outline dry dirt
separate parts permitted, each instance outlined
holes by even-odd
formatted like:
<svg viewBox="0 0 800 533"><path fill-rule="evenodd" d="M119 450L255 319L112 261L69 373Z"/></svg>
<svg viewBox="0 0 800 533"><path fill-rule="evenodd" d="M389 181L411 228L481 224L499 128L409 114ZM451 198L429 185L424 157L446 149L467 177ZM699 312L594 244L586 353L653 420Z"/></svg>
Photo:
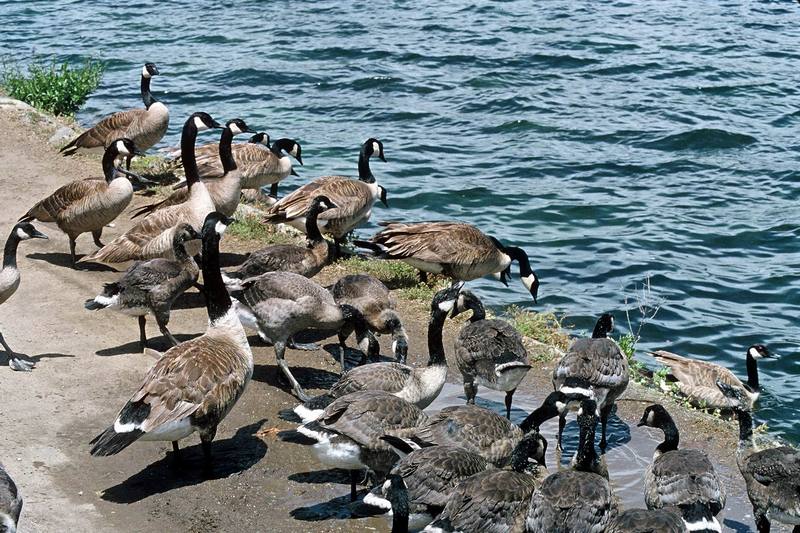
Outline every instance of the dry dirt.
<svg viewBox="0 0 800 533"><path fill-rule="evenodd" d="M51 239L22 242L18 256L23 281L17 294L0 309L0 328L13 348L37 360L37 368L31 373L12 372L6 365L0 367L0 457L26 497L20 526L22 532L86 531L293 531L389 531L383 519L350 517L347 474L320 466L306 447L280 439L277 432L294 428L295 424L280 419L277 412L295 405L294 398L277 384L273 350L251 336L256 365L252 383L218 431L213 447L215 466L212 480L200 478L200 446L196 436L183 441L185 464L177 470L168 459L169 444L137 443L114 457L94 458L89 455L89 441L109 424L154 360L137 352L138 329L134 319L111 312L88 312L82 303L119 275L110 269L74 270L69 266L67 238L52 225L38 225ZM29 206L68 181L101 174L98 159L63 158L46 141L50 133L17 113L0 110L0 188L3 192L0 225L6 232ZM733 427L705 416L700 419L669 404L682 430L682 445L708 449L727 470L735 473ZM331 383L338 376L338 366L329 353L290 352L287 357L300 382L310 389ZM181 341L203 332L207 320L202 298L193 289L178 301L169 328ZM411 339L410 363L420 363L425 349L426 319L418 304L401 303ZM635 401L620 402L619 416L632 427L642 413L645 392L633 386L627 395ZM550 389L547 365L531 372L522 390L540 399ZM151 320L147 325L152 347L163 350L169 347ZM106 242L128 227L128 216L124 215L103 235ZM79 255L95 249L89 235L78 239ZM234 263L242 250L230 250L223 239L224 260ZM444 342L449 356L456 324L449 323ZM731 476L731 491L741 494L742 486L738 476ZM132 207L145 201L137 196Z"/></svg>

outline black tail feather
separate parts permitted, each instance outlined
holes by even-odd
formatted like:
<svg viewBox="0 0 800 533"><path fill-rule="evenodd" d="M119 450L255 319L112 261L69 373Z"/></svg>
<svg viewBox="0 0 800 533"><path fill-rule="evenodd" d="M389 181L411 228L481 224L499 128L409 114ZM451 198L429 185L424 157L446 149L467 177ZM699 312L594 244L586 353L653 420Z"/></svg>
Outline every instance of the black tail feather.
<svg viewBox="0 0 800 533"><path fill-rule="evenodd" d="M133 431L124 433L117 433L112 425L94 439L89 443L94 445L89 453L94 456L106 456L113 455L118 453L134 442L144 434L141 430L135 429Z"/></svg>
<svg viewBox="0 0 800 533"><path fill-rule="evenodd" d="M106 306L97 302L93 299L87 299L85 302L84 307L88 310L97 310L104 309Z"/></svg>
<svg viewBox="0 0 800 533"><path fill-rule="evenodd" d="M416 450L403 439L392 435L384 435L379 438L384 441L394 448L403 453L408 454Z"/></svg>
<svg viewBox="0 0 800 533"><path fill-rule="evenodd" d="M303 404L306 408L314 410L319 409L324 409L331 403L336 399L329 394L326 393L313 397L309 400Z"/></svg>

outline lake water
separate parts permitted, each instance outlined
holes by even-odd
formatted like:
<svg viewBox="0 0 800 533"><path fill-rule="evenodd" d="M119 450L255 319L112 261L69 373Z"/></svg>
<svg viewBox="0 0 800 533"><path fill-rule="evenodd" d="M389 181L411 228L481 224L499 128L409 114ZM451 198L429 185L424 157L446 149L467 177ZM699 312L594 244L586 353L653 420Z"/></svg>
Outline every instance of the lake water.
<svg viewBox="0 0 800 533"><path fill-rule="evenodd" d="M642 328L642 349L663 348L725 364L744 374L743 354L750 343L763 342L785 357L761 364L761 380L766 389L756 416L776 433L794 439L800 432L799 302L800 90L800 6L793 2L700 2L669 0L633 2L442 2L423 7L413 2L230 2L226 8L215 2L65 2L0 2L4 30L0 35L0 50L8 58L26 60L34 53L77 61L92 55L109 63L101 86L77 117L84 126L117 109L138 106L138 77L143 61L155 61L164 74L153 81L153 91L170 107L173 119L164 146L177 143L183 116L201 109L222 120L238 116L275 138L291 136L302 143L305 166L281 186L284 192L313 177L331 173L355 175L358 145L370 135L384 140L388 163L373 162L373 172L389 191L390 209L376 208L373 220L461 219L527 251L542 282L539 305L535 307L516 278L508 290L490 279L470 284L493 306L513 304L565 313L578 330L589 329L600 312L613 311L621 328L629 308L634 329L639 327L635 291L649 278L654 301L664 302L657 316Z"/></svg>

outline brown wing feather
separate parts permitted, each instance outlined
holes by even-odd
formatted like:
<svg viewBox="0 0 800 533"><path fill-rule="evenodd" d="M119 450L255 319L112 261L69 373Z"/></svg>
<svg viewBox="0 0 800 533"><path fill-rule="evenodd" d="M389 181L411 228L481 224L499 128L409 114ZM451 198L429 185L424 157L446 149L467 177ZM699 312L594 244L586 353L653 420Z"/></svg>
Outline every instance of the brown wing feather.
<svg viewBox="0 0 800 533"><path fill-rule="evenodd" d="M348 178L340 176L326 176L314 180L302 186L283 198L269 209L268 220L275 218L282 219L292 219L305 216L309 204L314 197L320 194L324 194L335 184L344 181L353 181ZM335 202L333 198L329 198Z"/></svg>
<svg viewBox="0 0 800 533"><path fill-rule="evenodd" d="M374 236L373 241L387 247L390 255L399 258L413 258L428 262L467 265L480 261L484 262L487 255L499 253L496 246L486 235L472 225L455 222L425 222L413 224L391 224Z"/></svg>
<svg viewBox="0 0 800 533"><path fill-rule="evenodd" d="M160 250L171 249L172 233L179 222L185 221L185 213L180 206L170 206L146 217L126 232L94 253L83 257L77 262L90 262L119 263L136 259L148 259L160 256L161 252L155 253L150 250Z"/></svg>
<svg viewBox="0 0 800 533"><path fill-rule="evenodd" d="M104 179L87 179L73 181L59 188L53 193L33 206L22 218L29 220L38 220L44 222L54 222L65 216L67 212L80 207L89 196L107 190L108 184Z"/></svg>
<svg viewBox="0 0 800 533"><path fill-rule="evenodd" d="M68 145L80 148L104 148L111 142L116 139L125 135L127 128L146 114L147 109L134 109L120 112L119 112L104 118L94 126L83 133Z"/></svg>

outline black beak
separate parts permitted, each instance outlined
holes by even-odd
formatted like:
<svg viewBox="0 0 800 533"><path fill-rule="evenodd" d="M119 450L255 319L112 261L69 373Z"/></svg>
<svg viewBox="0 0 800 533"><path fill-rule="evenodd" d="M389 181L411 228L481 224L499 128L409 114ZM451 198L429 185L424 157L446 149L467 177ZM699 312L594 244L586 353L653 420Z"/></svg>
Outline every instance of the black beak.
<svg viewBox="0 0 800 533"><path fill-rule="evenodd" d="M302 160L302 158L299 154L296 158L296 159L300 164L302 167L304 164Z"/></svg>
<svg viewBox="0 0 800 533"><path fill-rule="evenodd" d="M225 224L229 226L234 223L238 222L235 218L229 217L223 217L225 218L221 221Z"/></svg>
<svg viewBox="0 0 800 533"><path fill-rule="evenodd" d="M387 197L387 191L384 187L380 186L380 200L383 204L384 206L388 208L389 207Z"/></svg>
<svg viewBox="0 0 800 533"><path fill-rule="evenodd" d="M133 155L136 156L143 156L147 155L145 153L138 150L134 150Z"/></svg>
<svg viewBox="0 0 800 533"><path fill-rule="evenodd" d="M32 233L30 234L32 238L35 238L48 240L49 238L48 236L43 233L39 231L34 229Z"/></svg>
<svg viewBox="0 0 800 533"><path fill-rule="evenodd" d="M153 71L151 75L160 75L160 73L159 69L155 66L153 66Z"/></svg>
<svg viewBox="0 0 800 533"><path fill-rule="evenodd" d="M155 184L156 182L146 179L139 175L126 170L120 167L114 167L117 171L129 177L134 179L140 183L145 184Z"/></svg>
<svg viewBox="0 0 800 533"><path fill-rule="evenodd" d="M762 357L775 359L777 360L781 358L781 356L775 353L769 351Z"/></svg>
<svg viewBox="0 0 800 533"><path fill-rule="evenodd" d="M219 129L225 129L225 126L222 125L217 122L218 121L212 120L212 128Z"/></svg>
<svg viewBox="0 0 800 533"><path fill-rule="evenodd" d="M546 468L546 464L545 457L543 456L537 461L539 465L545 468Z"/></svg>
<svg viewBox="0 0 800 533"><path fill-rule="evenodd" d="M383 162L387 162L387 161L383 153L381 153L380 152L379 157Z"/></svg>
<svg viewBox="0 0 800 533"><path fill-rule="evenodd" d="M637 424L637 427L641 427L646 425L646 421L643 417Z"/></svg>
<svg viewBox="0 0 800 533"><path fill-rule="evenodd" d="M299 178L299 176L293 168L292 168L290 172L290 174L294 176L298 176Z"/></svg>

